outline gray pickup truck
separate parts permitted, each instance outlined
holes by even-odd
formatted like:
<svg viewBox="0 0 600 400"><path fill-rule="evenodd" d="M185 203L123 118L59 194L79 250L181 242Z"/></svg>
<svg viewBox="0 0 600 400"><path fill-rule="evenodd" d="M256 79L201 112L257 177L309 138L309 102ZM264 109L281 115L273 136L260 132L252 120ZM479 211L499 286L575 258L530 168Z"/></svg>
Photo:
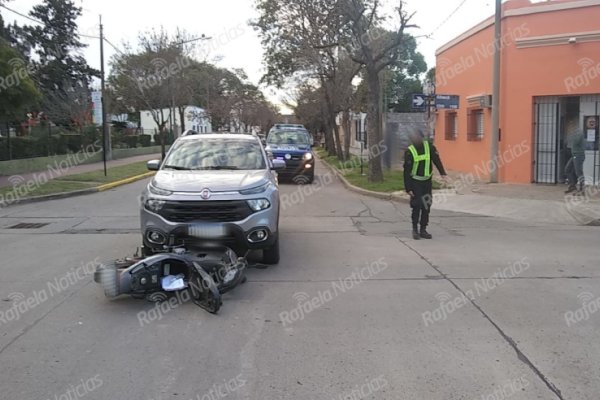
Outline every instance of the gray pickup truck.
<svg viewBox="0 0 600 400"><path fill-rule="evenodd" d="M280 207L277 170L285 169L285 162L281 160L270 160L258 137L252 135L219 133L215 134L189 135L182 137L175 142L163 161L156 160L148 162L148 169L158 172L142 193L141 226L144 254L151 255L167 246L183 246L187 248L206 248L212 246L226 246L241 254L249 250L262 250L264 264L275 264L279 262L279 232L278 228Z"/></svg>

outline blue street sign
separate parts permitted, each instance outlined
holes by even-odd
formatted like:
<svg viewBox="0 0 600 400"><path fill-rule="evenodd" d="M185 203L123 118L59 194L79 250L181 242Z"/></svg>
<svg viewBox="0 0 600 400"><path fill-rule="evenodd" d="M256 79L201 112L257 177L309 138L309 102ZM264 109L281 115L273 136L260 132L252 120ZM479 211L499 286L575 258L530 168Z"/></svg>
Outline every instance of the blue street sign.
<svg viewBox="0 0 600 400"><path fill-rule="evenodd" d="M427 101L427 96L423 94L413 94L412 97L412 108L416 110L420 110L424 111L426 108L428 100Z"/></svg>
<svg viewBox="0 0 600 400"><path fill-rule="evenodd" d="M435 95L435 107L439 109L459 109L459 95Z"/></svg>

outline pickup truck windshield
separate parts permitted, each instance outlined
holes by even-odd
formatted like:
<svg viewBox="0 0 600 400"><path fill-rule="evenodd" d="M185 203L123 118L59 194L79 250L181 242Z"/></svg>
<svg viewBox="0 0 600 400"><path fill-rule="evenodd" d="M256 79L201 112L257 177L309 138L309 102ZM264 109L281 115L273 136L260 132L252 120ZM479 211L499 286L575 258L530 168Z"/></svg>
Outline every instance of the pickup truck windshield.
<svg viewBox="0 0 600 400"><path fill-rule="evenodd" d="M176 142L173 149L168 156L164 163L164 169L185 170L258 170L266 168L266 163L262 152L259 143L246 140L224 139L199 139L201 140L182 141Z"/></svg>
<svg viewBox="0 0 600 400"><path fill-rule="evenodd" d="M283 130L270 133L267 139L267 144L278 145L288 144L289 145L309 145L310 141L308 133L304 131Z"/></svg>

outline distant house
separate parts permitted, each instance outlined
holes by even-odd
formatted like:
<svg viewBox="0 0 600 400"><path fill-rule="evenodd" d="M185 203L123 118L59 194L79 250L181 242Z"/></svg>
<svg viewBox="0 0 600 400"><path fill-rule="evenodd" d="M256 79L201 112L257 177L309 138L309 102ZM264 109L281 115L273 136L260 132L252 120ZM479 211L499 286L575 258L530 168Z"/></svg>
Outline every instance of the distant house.
<svg viewBox="0 0 600 400"><path fill-rule="evenodd" d="M210 119L205 109L195 106L186 106L184 114L184 125L185 130L194 130L200 133L208 133L212 132L212 126ZM166 108L162 110L156 110L161 112L167 122L166 129L171 130L171 128L177 137L182 133L182 126L178 109L172 110ZM148 110L144 110L140 112L140 124L145 134L158 133L159 127L153 117L152 112Z"/></svg>

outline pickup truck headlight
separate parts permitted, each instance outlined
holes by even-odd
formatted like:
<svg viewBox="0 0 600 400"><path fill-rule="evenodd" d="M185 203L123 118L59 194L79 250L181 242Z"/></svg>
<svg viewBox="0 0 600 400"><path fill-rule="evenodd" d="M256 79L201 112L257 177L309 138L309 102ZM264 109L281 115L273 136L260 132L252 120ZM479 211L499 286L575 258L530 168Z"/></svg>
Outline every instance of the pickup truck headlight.
<svg viewBox="0 0 600 400"><path fill-rule="evenodd" d="M160 211L165 204L165 200L161 200L152 198L150 198L146 200L145 204L145 208L151 211L156 213L156 212Z"/></svg>
<svg viewBox="0 0 600 400"><path fill-rule="evenodd" d="M173 192L171 191L166 190L158 188L151 183L150 183L148 187L149 192L156 195L163 196L169 196L173 194Z"/></svg>
<svg viewBox="0 0 600 400"><path fill-rule="evenodd" d="M251 200L248 200L247 203L251 209L255 212L261 211L266 209L270 207L270 202L266 199L255 199Z"/></svg>
<svg viewBox="0 0 600 400"><path fill-rule="evenodd" d="M271 182L270 181L260 186L244 190L239 191L240 194L245 195L251 195L263 193L271 186Z"/></svg>
<svg viewBox="0 0 600 400"><path fill-rule="evenodd" d="M312 153L305 153L304 158L304 160L312 160L313 158L313 157Z"/></svg>

